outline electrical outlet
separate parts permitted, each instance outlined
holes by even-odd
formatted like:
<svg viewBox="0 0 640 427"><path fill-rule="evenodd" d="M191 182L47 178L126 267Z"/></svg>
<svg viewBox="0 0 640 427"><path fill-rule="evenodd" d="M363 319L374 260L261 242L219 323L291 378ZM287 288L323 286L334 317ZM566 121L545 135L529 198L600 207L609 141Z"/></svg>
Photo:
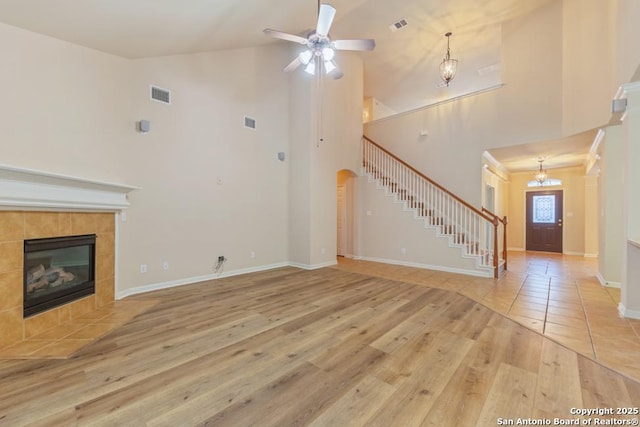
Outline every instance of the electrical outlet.
<svg viewBox="0 0 640 427"><path fill-rule="evenodd" d="M406 254L407 251L406 248L401 248L401 252L402 254Z"/></svg>
<svg viewBox="0 0 640 427"><path fill-rule="evenodd" d="M145 264L141 264L140 267L140 273L146 273L147 271L147 265Z"/></svg>
<svg viewBox="0 0 640 427"><path fill-rule="evenodd" d="M326 251L325 252L325 248L321 248L321 254L323 254L324 255Z"/></svg>
<svg viewBox="0 0 640 427"><path fill-rule="evenodd" d="M253 251L251 251L250 254L250 258L254 259L256 257L256 253Z"/></svg>
<svg viewBox="0 0 640 427"><path fill-rule="evenodd" d="M163 269L163 270L167 270L169 269L169 265L168 261L164 261L162 265Z"/></svg>

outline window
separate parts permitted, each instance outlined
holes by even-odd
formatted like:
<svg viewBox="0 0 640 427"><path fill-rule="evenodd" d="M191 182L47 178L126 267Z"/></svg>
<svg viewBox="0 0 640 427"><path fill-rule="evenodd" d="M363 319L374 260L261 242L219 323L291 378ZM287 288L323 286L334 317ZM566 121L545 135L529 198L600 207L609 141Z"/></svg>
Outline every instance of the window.
<svg viewBox="0 0 640 427"><path fill-rule="evenodd" d="M547 178L549 179L545 180L541 185L537 180L532 180L528 182L527 187L531 188L540 187L557 186L562 185L562 180L558 179Z"/></svg>
<svg viewBox="0 0 640 427"><path fill-rule="evenodd" d="M533 198L533 214L532 223L555 223L555 195L542 195L538 196L534 195Z"/></svg>

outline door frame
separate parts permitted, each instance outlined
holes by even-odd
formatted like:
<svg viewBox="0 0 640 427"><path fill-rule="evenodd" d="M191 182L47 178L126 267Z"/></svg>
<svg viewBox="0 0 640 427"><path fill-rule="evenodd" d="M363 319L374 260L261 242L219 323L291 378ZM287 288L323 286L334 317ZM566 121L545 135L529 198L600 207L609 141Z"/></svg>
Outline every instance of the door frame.
<svg viewBox="0 0 640 427"><path fill-rule="evenodd" d="M523 250L527 252L527 193L534 193L552 191L562 191L562 202L563 206L562 219L563 226L562 227L562 251L558 253L564 254L565 246L565 214L565 210L566 189L562 186L552 186L548 187L544 187L536 189L532 188L527 188L524 192L523 203L524 207L523 210L524 214L523 223Z"/></svg>
<svg viewBox="0 0 640 427"><path fill-rule="evenodd" d="M348 191L347 184L337 185L338 210L337 215L341 217L341 228L337 230L339 235L337 239L338 246L337 251L337 256L347 256L347 242L348 236L351 231L348 222Z"/></svg>

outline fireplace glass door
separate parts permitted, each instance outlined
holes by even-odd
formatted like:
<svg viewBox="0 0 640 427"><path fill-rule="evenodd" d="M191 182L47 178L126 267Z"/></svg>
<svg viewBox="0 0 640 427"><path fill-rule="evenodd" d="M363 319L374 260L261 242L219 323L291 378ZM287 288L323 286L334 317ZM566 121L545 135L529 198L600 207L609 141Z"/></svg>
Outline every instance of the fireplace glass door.
<svg viewBox="0 0 640 427"><path fill-rule="evenodd" d="M24 249L24 316L26 317L95 293L95 234L55 238L25 240Z"/></svg>

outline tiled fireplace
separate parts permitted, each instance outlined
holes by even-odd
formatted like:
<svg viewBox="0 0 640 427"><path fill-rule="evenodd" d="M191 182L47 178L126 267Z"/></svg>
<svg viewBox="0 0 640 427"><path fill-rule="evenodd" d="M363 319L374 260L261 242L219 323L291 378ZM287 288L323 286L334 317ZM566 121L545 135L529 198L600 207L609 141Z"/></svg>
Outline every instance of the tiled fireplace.
<svg viewBox="0 0 640 427"><path fill-rule="evenodd" d="M137 187L76 177L0 164L0 358L12 358L67 357L80 348L113 328L143 308L124 302L114 302L115 289L116 215L130 205L126 195ZM37 306L48 293L55 294L54 301L32 311L33 300ZM126 316L115 312L126 306L130 308ZM24 300L30 297L34 297L25 307ZM66 291L76 285L80 290ZM62 253L56 252L61 241Z"/></svg>
<svg viewBox="0 0 640 427"><path fill-rule="evenodd" d="M115 213L57 212L22 211L0 211L0 348L12 345L68 321L73 318L100 308L114 301L115 229ZM24 240L93 234L96 236L95 249L95 293L25 318L23 311L24 283L23 279L24 261Z"/></svg>

